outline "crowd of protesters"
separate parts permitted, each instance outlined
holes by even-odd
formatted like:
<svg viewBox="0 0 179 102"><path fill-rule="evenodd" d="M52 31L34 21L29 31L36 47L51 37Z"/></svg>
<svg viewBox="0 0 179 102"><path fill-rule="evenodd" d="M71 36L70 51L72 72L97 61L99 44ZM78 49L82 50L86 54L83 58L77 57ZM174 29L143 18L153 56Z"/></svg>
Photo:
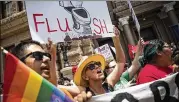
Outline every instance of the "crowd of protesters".
<svg viewBox="0 0 179 102"><path fill-rule="evenodd" d="M84 102L92 96L93 96L110 92L141 84L149 82L163 78L171 74L179 71L179 46L172 44L170 45L163 41L159 40L152 40L145 44L142 38L138 41L136 53L131 65L126 68L126 58L124 52L120 43L120 33L116 27L114 31L116 36L112 38L115 46L116 52L115 57L116 59L108 63L102 55L96 54L89 56L83 56L80 61L78 65L72 82L70 79L66 78L61 75L60 81L57 83L56 68L56 57L51 53L56 53L55 48L50 41L45 50L42 45L36 41L24 42L19 44L12 50L12 54L13 54L23 62L43 77L48 80L55 85L60 89L65 90L64 92L74 99L75 101Z"/></svg>

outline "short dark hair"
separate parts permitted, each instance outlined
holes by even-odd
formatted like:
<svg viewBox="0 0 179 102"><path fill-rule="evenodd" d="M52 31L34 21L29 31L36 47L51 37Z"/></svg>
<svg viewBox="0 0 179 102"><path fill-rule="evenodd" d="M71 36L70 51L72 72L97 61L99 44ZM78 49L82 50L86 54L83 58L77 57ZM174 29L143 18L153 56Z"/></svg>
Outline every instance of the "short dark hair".
<svg viewBox="0 0 179 102"><path fill-rule="evenodd" d="M157 40L153 40L149 41L149 43L145 45L143 52L142 62L141 60L142 63L141 64L143 67L146 63L150 63L154 58L157 54L158 51L162 51L163 49L163 47L165 43L164 41L156 39Z"/></svg>
<svg viewBox="0 0 179 102"><path fill-rule="evenodd" d="M41 47L43 50L43 46L39 43L40 42L34 41L30 40L32 41L23 41L21 42L12 49L11 53L16 56L16 57L20 59L25 56L25 50L31 45L37 45Z"/></svg>
<svg viewBox="0 0 179 102"><path fill-rule="evenodd" d="M174 62L174 64L179 65L179 49L178 48L174 50L172 56L172 58Z"/></svg>

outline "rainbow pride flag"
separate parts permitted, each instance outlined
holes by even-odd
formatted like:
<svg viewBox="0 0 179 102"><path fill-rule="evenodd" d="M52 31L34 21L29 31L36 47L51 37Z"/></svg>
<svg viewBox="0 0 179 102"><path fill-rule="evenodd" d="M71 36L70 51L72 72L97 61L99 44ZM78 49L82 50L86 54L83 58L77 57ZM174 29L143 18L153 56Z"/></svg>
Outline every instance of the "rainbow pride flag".
<svg viewBox="0 0 179 102"><path fill-rule="evenodd" d="M54 85L49 82L27 66L19 60L14 56L8 52L6 53L5 54L4 75L3 94L3 102L72 102L72 100L63 92L55 87Z"/></svg>

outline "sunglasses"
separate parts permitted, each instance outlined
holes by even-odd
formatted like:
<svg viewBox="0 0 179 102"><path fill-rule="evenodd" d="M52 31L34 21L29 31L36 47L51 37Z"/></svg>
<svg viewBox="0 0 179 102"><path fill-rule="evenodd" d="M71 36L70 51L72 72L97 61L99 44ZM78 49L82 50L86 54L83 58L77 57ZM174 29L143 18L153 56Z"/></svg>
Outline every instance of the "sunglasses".
<svg viewBox="0 0 179 102"><path fill-rule="evenodd" d="M164 48L172 48L170 45L166 46L166 45L162 47Z"/></svg>
<svg viewBox="0 0 179 102"><path fill-rule="evenodd" d="M26 58L30 56L31 54L33 58L36 58L34 59L39 61L43 59L43 56L45 56L49 58L51 61L51 55L48 53L41 52L39 51L35 51L37 52L32 52L21 58L20 60L24 62Z"/></svg>
<svg viewBox="0 0 179 102"><path fill-rule="evenodd" d="M87 66L88 69L93 70L97 67L94 66L96 65L100 67L101 67L101 63L99 62L93 62L88 65Z"/></svg>

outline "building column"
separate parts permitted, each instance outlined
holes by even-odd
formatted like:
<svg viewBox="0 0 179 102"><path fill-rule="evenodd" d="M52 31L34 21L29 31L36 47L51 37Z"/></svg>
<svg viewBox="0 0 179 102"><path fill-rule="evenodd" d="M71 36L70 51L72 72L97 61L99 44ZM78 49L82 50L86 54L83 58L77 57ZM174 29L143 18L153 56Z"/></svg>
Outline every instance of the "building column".
<svg viewBox="0 0 179 102"><path fill-rule="evenodd" d="M97 40L96 39L92 39L93 45L94 43L94 48L100 47L99 46L99 44Z"/></svg>
<svg viewBox="0 0 179 102"><path fill-rule="evenodd" d="M165 22L165 18L166 20L168 16L167 13L163 10L165 9L161 9L161 13L160 11L157 15L159 17L160 21L159 20L155 21L158 22L158 27L161 27L161 29L164 29L160 31L161 36L162 40L164 40L165 42L169 42L168 43L173 41L172 36L171 34L166 34L169 33L168 28L165 23L164 20Z"/></svg>
<svg viewBox="0 0 179 102"><path fill-rule="evenodd" d="M120 42L126 57L127 62L125 62L131 64L131 61L128 51L129 53L128 49L128 45L126 40L126 36L125 38L124 33L121 32L120 37Z"/></svg>
<svg viewBox="0 0 179 102"><path fill-rule="evenodd" d="M174 25L178 24L178 19L175 12L173 6L177 3L175 2L170 2L172 3L164 4L165 13L166 12L173 26Z"/></svg>
<svg viewBox="0 0 179 102"><path fill-rule="evenodd" d="M164 4L164 9L167 14L169 18L171 23L170 27L173 28L171 26L179 24L178 23L178 18L177 17L173 6L177 3L175 2L171 2L167 4ZM179 42L176 40L179 39L177 35L174 33L172 33L174 41L175 43Z"/></svg>
<svg viewBox="0 0 179 102"><path fill-rule="evenodd" d="M123 28L125 35L127 39L128 44L135 45L135 41L131 30L129 24L128 19L129 21L129 16L125 16L127 17L119 18L119 22L120 22Z"/></svg>

